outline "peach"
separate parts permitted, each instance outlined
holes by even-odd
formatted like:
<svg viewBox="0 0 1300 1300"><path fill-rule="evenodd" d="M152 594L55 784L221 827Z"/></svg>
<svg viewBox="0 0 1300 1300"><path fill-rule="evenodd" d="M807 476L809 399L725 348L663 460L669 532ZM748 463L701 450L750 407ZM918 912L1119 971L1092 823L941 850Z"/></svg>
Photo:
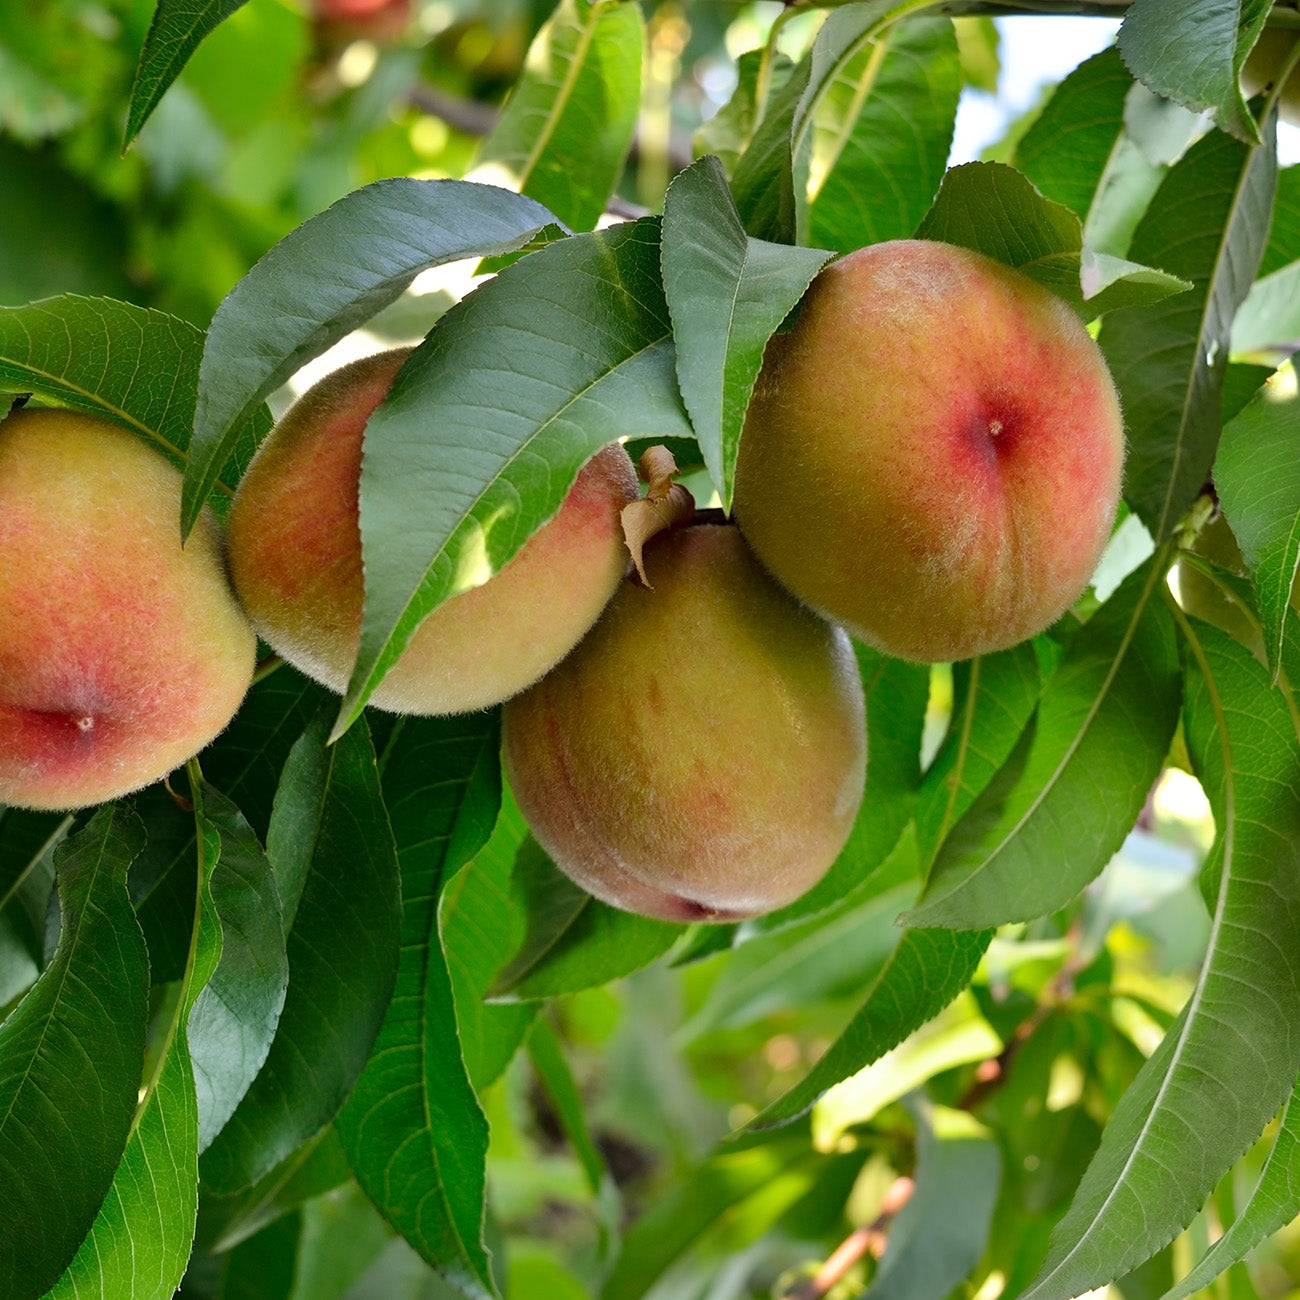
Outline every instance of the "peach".
<svg viewBox="0 0 1300 1300"><path fill-rule="evenodd" d="M771 340L743 430L736 467L734 505L738 523L765 566L798 597L886 654L921 662L961 659L1011 646L1050 626L1085 589L1107 540L1118 504L1124 455L1123 425L1117 395L1098 346L1068 305L1021 273L966 249L929 241L899 240L866 247L839 259L816 277L792 331Z"/></svg>
<svg viewBox="0 0 1300 1300"><path fill-rule="evenodd" d="M229 522L228 547L234 584L257 631L278 654L312 678L340 693L346 688L358 649L364 595L358 508L363 432L370 415L385 397L409 350L399 349L355 362L329 375L301 397L262 444L239 485ZM585 464L558 512L489 581L452 597L428 615L369 701L392 712L432 715L471 711L493 705L528 686L569 652L595 621L627 569L629 558L622 534L619 511L639 493L634 466L621 445L611 444Z"/></svg>
<svg viewBox="0 0 1300 1300"><path fill-rule="evenodd" d="M854 654L844 632L803 607L767 576L734 526L698 524L653 538L643 555L651 588L626 580L595 627L571 656L503 709L503 753L511 786L533 833L560 868L591 893L616 907L675 921L726 921L760 914L794 900L819 880L843 848L862 799L866 757L863 692Z"/></svg>
<svg viewBox="0 0 1300 1300"><path fill-rule="evenodd" d="M163 456L127 430L99 418L67 411L23 409L0 422L0 802L29 809L65 810L108 801L153 783L190 758L223 730L238 708L252 679L256 641L227 581L216 520L206 511L183 549L179 535L181 475Z"/></svg>

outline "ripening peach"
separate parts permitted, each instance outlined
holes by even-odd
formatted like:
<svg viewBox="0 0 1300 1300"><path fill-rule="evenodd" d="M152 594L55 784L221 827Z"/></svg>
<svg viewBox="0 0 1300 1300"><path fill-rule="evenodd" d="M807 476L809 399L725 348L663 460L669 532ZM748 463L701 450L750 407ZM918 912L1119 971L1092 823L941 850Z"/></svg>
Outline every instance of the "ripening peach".
<svg viewBox="0 0 1300 1300"><path fill-rule="evenodd" d="M371 414L383 399L410 351L402 348L345 365L309 390L285 415L259 449L238 488L229 521L228 546L232 575L239 595L258 633L279 655L312 678L341 693L349 681L359 642L364 593L359 520L359 481L364 429ZM585 464L558 512L486 583L456 595L435 609L420 626L369 702L393 712L429 715L463 712L491 706L525 688L568 653L595 621L628 567L619 512L639 492L635 469L621 445L610 444Z"/></svg>
<svg viewBox="0 0 1300 1300"><path fill-rule="evenodd" d="M224 729L239 707L253 674L257 642L226 578L217 523L206 511L183 549L180 536L181 474L136 435L105 420L68 411L23 409L0 422L0 803L34 809L69 810L110 800L150 784L188 760Z"/></svg>
<svg viewBox="0 0 1300 1300"><path fill-rule="evenodd" d="M1124 454L1123 426L1117 394L1099 348L1066 303L1018 271L963 248L928 241L900 240L865 247L832 263L814 280L793 330L772 339L745 423L736 468L734 503L737 522L763 563L793 594L883 652L917 662L957 660L1008 647L1044 630L1083 593L1108 538L1118 505Z"/></svg>
<svg viewBox="0 0 1300 1300"><path fill-rule="evenodd" d="M762 914L796 899L823 876L845 844L863 796L866 755L864 699L855 657L844 632L803 607L767 576L733 526L700 524L654 537L643 553L650 588L624 581L597 625L572 655L503 709L503 754L512 789L535 837L562 870L591 893L616 907L673 921L725 921Z"/></svg>

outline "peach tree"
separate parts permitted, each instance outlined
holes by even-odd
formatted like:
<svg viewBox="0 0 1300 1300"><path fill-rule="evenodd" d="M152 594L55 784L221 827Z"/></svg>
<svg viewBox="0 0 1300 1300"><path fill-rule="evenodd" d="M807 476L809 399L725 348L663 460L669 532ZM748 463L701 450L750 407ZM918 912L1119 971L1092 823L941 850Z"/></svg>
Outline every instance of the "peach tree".
<svg viewBox="0 0 1300 1300"><path fill-rule="evenodd" d="M1292 0L874 0L825 6L620 0L437 0L303 10L283 0L107 0L0 11L0 409L56 407L112 420L183 469L182 535L209 504L219 518L305 367L337 368L349 343L415 348L366 426L359 506L366 595L357 659L341 698L267 653L229 728L169 778L109 804L54 812L0 806L0 1296L270 1300L382 1297L1067 1299L1112 1288L1128 1300L1288 1296L1300 1286L1300 629L1291 596L1300 553L1300 167L1287 165L1286 84L1300 61L1300 10ZM1065 300L1099 342L1122 401L1128 447L1119 517L1088 591L1050 628L1011 648L949 665L905 662L858 644L868 750L862 809L830 870L794 903L737 924L676 924L609 907L572 884L541 851L502 773L499 708L442 717L395 716L367 703L423 620L460 589L499 570L556 511L585 462L608 443L669 447L699 505L729 513L746 409L767 347L827 263L865 245L912 236L962 246L1023 272ZM1032 25L1068 15L1117 33L1020 113L975 162L953 159L958 106L997 84L999 18ZM0 606L0 752L21 708L3 664L19 615ZM1241 71L1263 35L1282 56L1262 79Z"/></svg>

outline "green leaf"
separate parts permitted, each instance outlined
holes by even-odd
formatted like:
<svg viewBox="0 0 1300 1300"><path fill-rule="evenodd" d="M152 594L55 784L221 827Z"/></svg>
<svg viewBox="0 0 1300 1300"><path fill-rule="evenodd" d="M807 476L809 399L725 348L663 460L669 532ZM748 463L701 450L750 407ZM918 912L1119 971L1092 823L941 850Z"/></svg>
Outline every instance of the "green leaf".
<svg viewBox="0 0 1300 1300"><path fill-rule="evenodd" d="M788 57L769 48L748 50L740 55L735 64L737 84L728 103L699 127L694 138L696 156L712 154L719 158L728 176L732 176L761 119L766 98L786 82L794 65Z"/></svg>
<svg viewBox="0 0 1300 1300"><path fill-rule="evenodd" d="M479 1093L499 1077L523 1042L540 1003L487 1003L484 999L498 972L524 939L525 921L512 894L512 880L517 854L529 833L508 786L503 786L501 812L485 846L447 883L439 910L444 949L453 987L463 1058L471 1080Z"/></svg>
<svg viewBox="0 0 1300 1300"><path fill-rule="evenodd" d="M242 6L245 0L159 0L140 55L131 92L123 148L129 147L162 97L204 38L222 21Z"/></svg>
<svg viewBox="0 0 1300 1300"><path fill-rule="evenodd" d="M201 1159L203 1182L220 1194L251 1185L335 1117L364 1066L388 1005L397 968L400 922L398 865L368 731L360 726L350 738L327 748L328 714L323 711L295 745L281 778L266 849L275 871L288 931L289 987L267 1060L232 1117Z"/></svg>
<svg viewBox="0 0 1300 1300"><path fill-rule="evenodd" d="M540 999L602 985L644 967L667 951L684 932L680 925L644 917L612 907L592 897L561 872L530 836L520 847L509 885L519 914L526 917L528 929L520 946L496 979L488 996L523 1000Z"/></svg>
<svg viewBox="0 0 1300 1300"><path fill-rule="evenodd" d="M746 230L752 237L783 244L795 244L797 235L794 159L792 135L800 103L809 88L811 61L805 57L775 90L752 137L736 163L732 175L732 193Z"/></svg>
<svg viewBox="0 0 1300 1300"><path fill-rule="evenodd" d="M747 1124L747 1132L790 1122L810 1108L828 1089L876 1062L946 1008L969 984L992 937L992 931L962 931L905 929L889 959L869 987L867 995L842 1032L808 1074Z"/></svg>
<svg viewBox="0 0 1300 1300"><path fill-rule="evenodd" d="M874 874L895 849L910 817L920 777L920 751L929 691L929 668L893 659L855 642L867 709L868 765L863 801L845 846L823 879L795 902L753 923L757 929L775 929L833 906L852 892L860 896L864 886L874 892Z"/></svg>
<svg viewBox="0 0 1300 1300"><path fill-rule="evenodd" d="M534 1022L528 1038L529 1057L552 1104L585 1174L588 1185L593 1194L599 1193L608 1175L603 1156L593 1141L587 1124L581 1092L564 1056L559 1038L549 1019L541 1017Z"/></svg>
<svg viewBox="0 0 1300 1300"><path fill-rule="evenodd" d="M127 869L143 845L143 828L120 804L98 811L85 828L64 841L54 853L63 930L54 958L16 1010L0 1026L0 1201L5 1207L5 1231L0 1234L0 1292L10 1300L33 1300L43 1294L69 1263L100 1209L130 1135L142 1069L147 1018L148 966L145 944L126 890Z"/></svg>
<svg viewBox="0 0 1300 1300"><path fill-rule="evenodd" d="M719 1220L727 1222L734 1236L740 1234L747 1200L763 1197L762 1218L743 1235L751 1239L812 1186L827 1158L810 1151L805 1132L753 1148L713 1156L661 1196L629 1230L617 1260L600 1293L601 1300L639 1300L674 1261L687 1251Z"/></svg>
<svg viewBox="0 0 1300 1300"><path fill-rule="evenodd" d="M877 976L897 944L898 932L893 922L899 910L915 897L916 886L914 878L882 890L867 902L858 901L773 933L748 938L733 950L698 1010L683 1024L674 1039L679 1043L695 1042L720 1029L729 1029L752 1023L764 1017L804 1010L819 1000L852 997ZM903 869L916 866L913 853Z"/></svg>
<svg viewBox="0 0 1300 1300"><path fill-rule="evenodd" d="M1197 143L1168 173L1135 233L1129 256L1192 282L1193 289L1153 306L1126 308L1107 314L1099 337L1119 392L1129 437L1124 494L1158 543L1165 539L1204 485L1219 441L1220 397L1234 313L1247 294L1260 259L1272 201L1276 168L1272 147L1250 149L1222 133L1212 133Z"/></svg>
<svg viewBox="0 0 1300 1300"><path fill-rule="evenodd" d="M369 1062L335 1126L361 1187L388 1221L429 1262L469 1297L495 1295L483 1234L487 1126L463 1062L451 985L438 924L438 904L445 882L488 840L500 805L498 714L483 712L446 718L405 719L384 757L384 790L402 873L402 948L396 987Z"/></svg>
<svg viewBox="0 0 1300 1300"><path fill-rule="evenodd" d="M1181 696L1177 647L1171 618L1158 593L1164 568L1154 560L1132 575L1077 635L1043 692L1034 724L1022 737L1006 764L944 841L919 904L902 918L907 925L977 928L1040 916L1066 904L1101 870L1123 842L1162 767L1177 722Z"/></svg>
<svg viewBox="0 0 1300 1300"><path fill-rule="evenodd" d="M47 910L54 883L52 854L74 824L72 815L15 809L0 805L0 922L7 926L30 960L31 980L35 979L45 961L45 935ZM9 999L0 994L0 1006Z"/></svg>
<svg viewBox="0 0 1300 1300"><path fill-rule="evenodd" d="M915 820L922 871L928 876L941 843L1009 758L1037 706L1042 684L1040 663L1033 641L954 665L954 703L952 719L945 740L926 773L916 798Z"/></svg>
<svg viewBox="0 0 1300 1300"><path fill-rule="evenodd" d="M135 432L184 470L189 455L203 336L192 324L158 311L108 299L66 295L22 307L0 309L0 393L34 393L43 401L112 420ZM270 417L258 398L238 414L193 506L194 517L210 495L213 506L223 513L256 444L270 427Z"/></svg>
<svg viewBox="0 0 1300 1300"><path fill-rule="evenodd" d="M678 383L723 509L730 511L736 458L746 411L768 342L831 254L820 250L769 243L747 236L717 158L706 157L678 174L665 196L661 255L664 289L673 324Z"/></svg>
<svg viewBox="0 0 1300 1300"><path fill-rule="evenodd" d="M508 252L523 246L555 219L531 199L491 186L462 181L396 178L375 182L348 195L292 231L260 259L222 302L209 326L199 374L192 446L183 499L183 522L188 531L248 415L298 369L395 300L423 270L467 257Z"/></svg>
<svg viewBox="0 0 1300 1300"><path fill-rule="evenodd" d="M1290 595L1300 561L1300 402L1294 389L1286 386L1280 377L1269 382L1243 410L1225 426L1215 464L1215 483L1224 512L1240 545L1255 589L1269 664L1275 675L1280 667L1288 617Z"/></svg>
<svg viewBox="0 0 1300 1300"><path fill-rule="evenodd" d="M225 1253L279 1219L288 1216L306 1201L320 1197L354 1178L334 1129L331 1125L298 1149L249 1188L230 1196L219 1196L206 1186L202 1187L198 1236L200 1247L214 1254Z"/></svg>
<svg viewBox="0 0 1300 1300"><path fill-rule="evenodd" d="M1300 1087L1298 1083L1282 1112L1281 1122L1264 1167L1246 1205L1204 1256L1161 1300L1180 1300L1207 1287L1222 1273L1244 1259L1256 1246L1300 1215Z"/></svg>
<svg viewBox="0 0 1300 1300"><path fill-rule="evenodd" d="M909 1107L917 1119L915 1189L890 1225L886 1249L876 1274L861 1300L943 1300L969 1275L984 1254L998 1194L1002 1164L997 1144L969 1117L959 1112L938 1109L919 1095Z"/></svg>
<svg viewBox="0 0 1300 1300"><path fill-rule="evenodd" d="M1194 111L1214 109L1219 128L1249 145L1258 145L1260 134L1244 103L1239 85L1239 72L1271 9L1271 0L1231 0L1227 3L1189 6L1184 0L1135 0L1126 13L1118 38L1119 50L1129 68L1149 89Z"/></svg>
<svg viewBox="0 0 1300 1300"><path fill-rule="evenodd" d="M162 1042L152 1076L146 1078L131 1135L101 1211L66 1271L49 1293L47 1300L149 1300L174 1294L185 1272L194 1237L198 1198L198 1165L201 1117L187 1030L191 1013L223 956L222 926L210 890L224 844L221 832L207 820L201 796L196 800L195 813L200 830L197 856L198 902L191 929L189 957L176 1000L162 1025L154 1027Z"/></svg>
<svg viewBox="0 0 1300 1300"><path fill-rule="evenodd" d="M1084 61L1057 86L1045 107L1016 146L1011 162L1047 199L1067 207L1082 220L1087 217L1124 129L1124 102L1133 81L1113 46Z"/></svg>
<svg viewBox="0 0 1300 1300"><path fill-rule="evenodd" d="M649 219L552 243L509 267L449 311L401 370L386 401L369 420L360 486L360 521L366 581L365 613L357 662L340 714L340 728L352 721L417 626L441 600L492 575L556 511L585 461L608 443L628 436L691 435L676 384L669 318L659 274L658 221Z"/></svg>
<svg viewBox="0 0 1300 1300"><path fill-rule="evenodd" d="M1187 282L1153 268L1115 258L1105 258L1084 249L1078 217L1063 205L1046 200L1017 170L1000 163L970 163L948 170L933 206L917 230L917 238L940 240L972 249L1023 272L1065 300L1087 320L1119 306L1155 303L1189 287Z"/></svg>
<svg viewBox="0 0 1300 1300"><path fill-rule="evenodd" d="M195 1000L188 1021L188 1037L198 1099L199 1151L204 1150L227 1122L267 1058L285 1000L289 975L279 894L267 857L241 812L215 788L203 784L195 813L206 840L216 835L220 852L206 885L221 931L220 961Z"/></svg>
<svg viewBox="0 0 1300 1300"><path fill-rule="evenodd" d="M980 1012L977 1000L966 990L894 1048L830 1089L819 1101L812 1119L814 1142L822 1150L832 1149L851 1127L869 1122L883 1109L946 1070L999 1056L1003 1048L1002 1040Z"/></svg>
<svg viewBox="0 0 1300 1300"><path fill-rule="evenodd" d="M224 792L240 810L261 842L265 843L276 789L282 769L295 743L320 709L338 697L283 663L269 674L253 683L231 725L203 754L204 774L211 784Z"/></svg>
<svg viewBox="0 0 1300 1300"><path fill-rule="evenodd" d="M871 6L854 3L832 11L817 38L819 45L829 39L836 52L834 71L819 84L816 107L801 126L810 174L806 204L800 204L800 239L842 253L873 243L909 236L925 213L941 181L950 151L962 77L956 37L949 18L906 19L880 31ZM844 40L849 28L860 32L856 39ZM819 52L814 48L814 77Z"/></svg>
<svg viewBox="0 0 1300 1300"><path fill-rule="evenodd" d="M1253 1142L1290 1093L1300 1070L1300 743L1286 702L1251 655L1223 632L1199 622L1185 626L1195 667L1189 673L1185 719L1189 752L1214 811L1218 837L1208 868L1211 909L1210 948L1185 1007L1110 1117L1100 1147L1053 1237L1047 1261L1027 1296L1040 1300L1069 1297L1104 1284L1149 1258L1189 1223L1218 1180Z"/></svg>
<svg viewBox="0 0 1300 1300"><path fill-rule="evenodd" d="M617 0L562 0L534 40L518 79L491 134L485 140L478 161L506 171L509 186L545 205L573 230L592 230L620 176L635 130L640 107L644 22L638 5Z"/></svg>

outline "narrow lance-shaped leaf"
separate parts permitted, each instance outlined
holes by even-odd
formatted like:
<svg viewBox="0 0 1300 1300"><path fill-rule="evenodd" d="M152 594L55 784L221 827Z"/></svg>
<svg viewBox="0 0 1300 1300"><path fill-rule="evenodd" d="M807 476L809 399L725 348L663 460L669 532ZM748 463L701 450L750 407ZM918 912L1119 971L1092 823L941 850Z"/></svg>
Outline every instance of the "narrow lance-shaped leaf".
<svg viewBox="0 0 1300 1300"><path fill-rule="evenodd" d="M140 55L132 88L123 148L130 145L167 90L204 38L222 21L244 4L246 0L159 0Z"/></svg>
<svg viewBox="0 0 1300 1300"><path fill-rule="evenodd" d="M222 927L209 889L222 849L222 836L204 817L202 795L196 796L197 840L197 906L190 938L189 956L176 1003L159 1031L162 1045L151 1077L146 1078L131 1136L99 1214L70 1265L45 1300L154 1300L174 1294L185 1272L194 1237L198 1199L200 1116L187 1029L190 1013L222 956Z"/></svg>
<svg viewBox="0 0 1300 1300"><path fill-rule="evenodd" d="M867 244L909 236L924 214L942 178L951 147L962 76L956 36L949 18L910 18L877 32L870 5L854 4L833 11L816 39L825 41L833 27L854 19L861 34L853 44L851 56L837 58L835 73L823 85L811 118L812 130L802 130L803 152L796 160L797 172L806 164L809 174L806 201L799 204L801 241L843 253Z"/></svg>
<svg viewBox="0 0 1300 1300"><path fill-rule="evenodd" d="M281 779L267 843L286 917L289 983L283 1010L266 1062L226 1126L201 1158L204 1182L218 1193L231 1193L251 1184L334 1119L365 1064L388 1004L397 967L400 921L400 891L397 861L368 730L362 725L343 742L327 747L328 712L321 713L293 748Z"/></svg>
<svg viewBox="0 0 1300 1300"><path fill-rule="evenodd" d="M1019 270L1064 299L1086 320L1117 307L1154 303L1189 288L1189 283L1163 271L1117 258L1103 258L1083 248L1081 226L1073 211L1046 199L1015 169L999 163L970 163L948 170L933 206L916 232L918 238L934 239L971 248Z"/></svg>
<svg viewBox="0 0 1300 1300"><path fill-rule="evenodd" d="M1215 484L1225 514L1240 545L1256 592L1268 659L1275 675L1280 668L1291 592L1300 562L1300 397L1277 376L1224 428L1215 467Z"/></svg>
<svg viewBox="0 0 1300 1300"><path fill-rule="evenodd" d="M731 188L746 231L755 238L793 245L797 239L796 183L792 137L798 107L809 86L811 59L806 55L774 91L752 136L733 169Z"/></svg>
<svg viewBox="0 0 1300 1300"><path fill-rule="evenodd" d="M384 789L401 866L403 898L402 945L395 990L370 1059L335 1127L360 1185L388 1221L429 1262L468 1296L486 1297L496 1294L482 1235L488 1129L465 1067L438 919L438 903L445 881L488 840L500 803L497 715L482 712L439 719L406 719L385 756Z"/></svg>
<svg viewBox="0 0 1300 1300"><path fill-rule="evenodd" d="M1133 81L1113 46L1084 61L1058 85L1042 111L1017 144L1011 162L1047 199L1065 206L1082 220L1087 216L1124 129L1124 102Z"/></svg>
<svg viewBox="0 0 1300 1300"><path fill-rule="evenodd" d="M1259 132L1243 100L1239 84L1239 72L1272 7L1271 0L1241 0L1209 5L1189 5L1183 0L1134 0L1119 31L1118 46L1126 64L1143 83L1157 94L1195 111L1214 108L1219 128L1251 146L1259 144Z"/></svg>
<svg viewBox="0 0 1300 1300"><path fill-rule="evenodd" d="M766 344L832 254L820 250L766 242L747 236L718 160L707 156L677 175L665 196L661 260L666 299L673 323L678 379L703 455L724 510L730 510L736 458L748 402L759 373Z"/></svg>
<svg viewBox="0 0 1300 1300"><path fill-rule="evenodd" d="M143 846L143 829L136 818L120 805L109 805L57 848L55 858L62 923L60 942L51 963L18 1007L0 1026L0 1204L4 1204L5 1230L0 1235L0 1293L12 1300L32 1300L43 1295L72 1258L99 1211L130 1135L142 1070L147 1018L148 966L146 947L126 890L126 871Z"/></svg>
<svg viewBox="0 0 1300 1300"><path fill-rule="evenodd" d="M976 928L1032 918L1062 907L1096 876L1122 844L1161 769L1177 720L1181 697L1179 661L1172 620L1158 594L1164 569L1154 560L1132 575L1079 633L1044 690L1035 721L999 773L949 835L940 850L921 901L903 918L908 925Z"/></svg>
<svg viewBox="0 0 1300 1300"><path fill-rule="evenodd" d="M904 931L892 956L870 987L867 996L840 1035L804 1078L750 1121L744 1131L748 1132L787 1123L807 1111L825 1091L880 1059L952 1002L970 983L992 936L992 931L962 931L909 929Z"/></svg>
<svg viewBox="0 0 1300 1300"><path fill-rule="evenodd" d="M1271 143L1253 150L1220 132L1212 132L1191 148L1166 176L1134 235L1128 256L1191 281L1194 288L1153 306L1126 308L1108 314L1099 337L1120 394L1130 441L1124 494L1158 542L1166 539L1204 484L1215 456L1221 427L1220 398L1234 312L1247 294L1263 250L1277 167Z"/></svg>
<svg viewBox="0 0 1300 1300"><path fill-rule="evenodd" d="M595 225L623 169L640 111L644 24L639 5L618 0L562 0L530 46L523 71L481 151L479 161L506 170L512 187L544 204L573 230L589 230Z"/></svg>
<svg viewBox="0 0 1300 1300"><path fill-rule="evenodd" d="M1213 809L1219 834L1207 868L1211 893L1211 930L1207 955L1182 1012L1114 1111L1069 1210L1053 1234L1047 1261L1026 1296L1038 1300L1075 1296L1111 1281L1155 1254L1190 1222L1215 1184L1252 1143L1286 1099L1300 1071L1300 745L1288 706L1251 654L1218 629L1198 622L1187 626L1191 661L1185 719L1189 751Z"/></svg>
<svg viewBox="0 0 1300 1300"><path fill-rule="evenodd" d="M108 299L66 295L22 307L0 309L0 392L33 393L49 403L107 418L134 430L181 469L187 465L204 334L189 323L158 311ZM219 459L214 461L203 492L196 498L195 513L208 496L219 510L224 509L259 439L272 423L259 398L233 419Z"/></svg>
<svg viewBox="0 0 1300 1300"><path fill-rule="evenodd" d="M998 1194L1002 1163L997 1144L969 1115L935 1107L919 1095L909 1105L917 1122L915 1188L890 1226L887 1245L878 1270L861 1300L944 1300L973 1270L984 1252Z"/></svg>
<svg viewBox="0 0 1300 1300"><path fill-rule="evenodd" d="M1246 1258L1257 1245L1300 1216L1300 1083L1298 1083L1283 1111L1279 1128L1264 1166L1245 1206L1203 1257L1161 1300L1180 1300L1209 1286L1221 1273Z"/></svg>
<svg viewBox="0 0 1300 1300"><path fill-rule="evenodd" d="M520 248L555 220L549 211L531 199L496 187L463 181L396 178L375 182L350 194L295 229L264 255L232 290L215 313L206 335L193 418L193 437L183 497L183 524L187 533L243 422L292 373L398 298L421 271L467 257L503 253Z"/></svg>
<svg viewBox="0 0 1300 1300"><path fill-rule="evenodd" d="M681 925L635 915L597 900L561 872L530 835L519 847L510 881L512 900L528 926L522 944L498 975L488 996L518 999L539 999L599 986L640 969L668 950L683 932Z"/></svg>
<svg viewBox="0 0 1300 1300"><path fill-rule="evenodd" d="M1041 668L1033 641L994 654L981 656L954 666L954 709L946 738L928 769L917 795L915 819L922 872L928 875L942 841L1008 759L1029 722L1038 703L1042 683Z"/></svg>
<svg viewBox="0 0 1300 1300"><path fill-rule="evenodd" d="M238 808L217 790L204 783L195 809L204 836L217 835L221 851L206 885L222 932L220 961L207 983L198 992L188 1020L188 1036L198 1098L199 1150L205 1149L230 1117L266 1060L285 1000L288 972L280 899L268 858Z"/></svg>
<svg viewBox="0 0 1300 1300"><path fill-rule="evenodd" d="M340 729L354 718L422 619L446 597L486 580L557 510L583 463L602 447L623 437L691 434L676 384L670 325L659 274L658 220L648 219L548 245L506 269L449 311L400 372L386 401L367 426L360 487L360 521L366 582L365 610L357 663L340 714Z"/></svg>

